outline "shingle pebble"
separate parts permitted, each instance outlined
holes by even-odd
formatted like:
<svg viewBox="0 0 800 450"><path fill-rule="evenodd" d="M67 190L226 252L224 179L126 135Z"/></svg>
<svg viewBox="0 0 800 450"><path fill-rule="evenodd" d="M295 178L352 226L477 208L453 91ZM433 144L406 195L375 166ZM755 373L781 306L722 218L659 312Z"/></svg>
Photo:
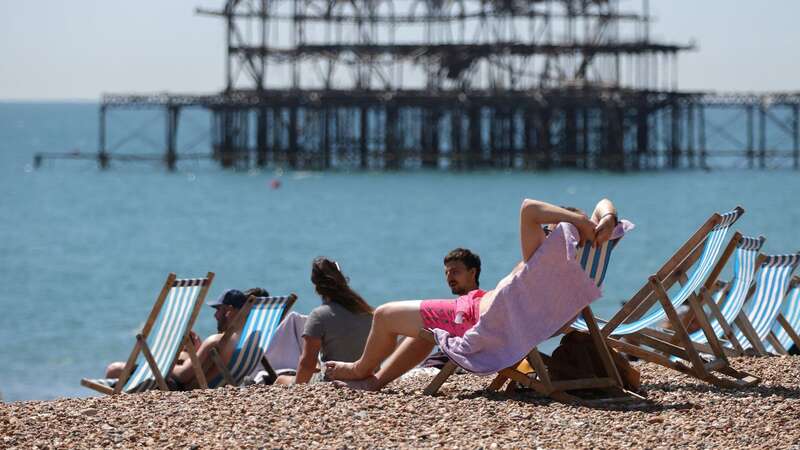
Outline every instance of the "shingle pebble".
<svg viewBox="0 0 800 450"><path fill-rule="evenodd" d="M355 392L325 384L306 386L256 386L185 392L159 392L98 398L21 402L0 404L0 448L62 447L67 448L119 448L146 447L203 449L228 447L287 448L584 448L785 448L800 445L800 357L734 358L733 365L762 378L760 386L736 390L720 389L654 365L642 365L643 392L649 402L593 407L560 404L530 393L493 393L483 390L491 379L465 375L452 376L436 398L420 395L431 375L400 379L380 393Z"/></svg>

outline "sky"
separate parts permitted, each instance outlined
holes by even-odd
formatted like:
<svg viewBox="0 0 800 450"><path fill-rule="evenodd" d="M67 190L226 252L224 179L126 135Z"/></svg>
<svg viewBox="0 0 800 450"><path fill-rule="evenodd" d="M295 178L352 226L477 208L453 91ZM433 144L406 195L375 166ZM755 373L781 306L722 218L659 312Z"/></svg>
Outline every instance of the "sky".
<svg viewBox="0 0 800 450"><path fill-rule="evenodd" d="M194 14L195 7L220 8L223 0L138 0L134 1L90 0L0 0L0 100L97 100L102 93L140 93L159 92L206 93L219 91L224 86L224 24L222 20ZM679 57L679 89L729 92L800 91L800 29L797 25L800 9L799 0L650 0L651 10L656 19L652 27L652 36L678 43L695 42L699 49ZM639 0L622 0L623 7L639 8Z"/></svg>

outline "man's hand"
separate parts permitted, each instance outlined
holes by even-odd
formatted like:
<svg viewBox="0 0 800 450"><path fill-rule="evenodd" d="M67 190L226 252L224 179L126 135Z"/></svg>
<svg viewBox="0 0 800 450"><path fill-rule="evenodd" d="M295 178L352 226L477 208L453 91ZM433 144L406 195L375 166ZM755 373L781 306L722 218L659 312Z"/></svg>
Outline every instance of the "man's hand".
<svg viewBox="0 0 800 450"><path fill-rule="evenodd" d="M594 230L595 236L594 246L598 247L610 239L616 226L617 222L616 216L612 214L608 214L600 219Z"/></svg>
<svg viewBox="0 0 800 450"><path fill-rule="evenodd" d="M587 240L596 241L595 233L596 235L596 226L588 217L583 217L583 218L572 223L579 230L580 240L579 246L584 246Z"/></svg>
<svg viewBox="0 0 800 450"><path fill-rule="evenodd" d="M199 348L202 343L201 339L194 331L190 331L190 332L189 336L196 350Z"/></svg>

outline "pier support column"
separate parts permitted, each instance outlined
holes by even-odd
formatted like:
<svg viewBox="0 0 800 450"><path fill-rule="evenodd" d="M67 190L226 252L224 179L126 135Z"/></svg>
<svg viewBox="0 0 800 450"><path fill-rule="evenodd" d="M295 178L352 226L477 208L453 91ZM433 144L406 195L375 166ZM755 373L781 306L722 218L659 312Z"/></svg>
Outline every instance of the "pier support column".
<svg viewBox="0 0 800 450"><path fill-rule="evenodd" d="M98 164L101 169L106 169L108 166L109 158L106 146L106 106L101 104L99 112L99 132L98 155Z"/></svg>
<svg viewBox="0 0 800 450"><path fill-rule="evenodd" d="M423 146L422 147L421 164L423 168L432 169L437 167L439 156L439 132L441 113L437 107L433 106L427 106L422 109L422 121L421 126Z"/></svg>
<svg viewBox="0 0 800 450"><path fill-rule="evenodd" d="M257 127L256 131L257 135L257 150L256 163L258 167L263 167L267 164L268 158L267 120L267 108L262 106L257 109Z"/></svg>
<svg viewBox="0 0 800 450"><path fill-rule="evenodd" d="M752 105L747 106L747 118L746 122L747 144L746 155L748 163L748 168L752 169L754 166L755 151L754 146L754 109Z"/></svg>
<svg viewBox="0 0 800 450"><path fill-rule="evenodd" d="M709 168L707 162L707 153L706 130L705 113L706 111L705 106L700 106L699 109L698 123L699 129L699 140L700 162L700 168L705 170Z"/></svg>
<svg viewBox="0 0 800 450"><path fill-rule="evenodd" d="M462 119L463 111L460 106L457 106L452 109L450 117L451 123L450 159L449 163L450 167L460 170L464 169L462 138L463 126Z"/></svg>
<svg viewBox="0 0 800 450"><path fill-rule="evenodd" d="M794 163L793 165L795 170L800 169L800 105L794 105L793 112L792 124L793 136L793 159Z"/></svg>
<svg viewBox="0 0 800 450"><path fill-rule="evenodd" d="M369 165L368 154L368 135L369 137L368 128L368 116L369 110L365 105L360 108L359 120L360 124L359 145L359 150L360 156L359 160L361 169L364 170L368 169Z"/></svg>
<svg viewBox="0 0 800 450"><path fill-rule="evenodd" d="M481 106L472 104L469 109L469 142L467 151L465 155L465 167L468 169L472 169L476 167L481 159L482 149L482 138L481 134L482 128Z"/></svg>
<svg viewBox="0 0 800 450"><path fill-rule="evenodd" d="M291 105L289 108L289 124L288 135L289 139L288 152L287 158L290 169L297 169L298 161L298 157L300 150L298 147L298 128L297 124L298 116L298 105Z"/></svg>
<svg viewBox="0 0 800 450"><path fill-rule="evenodd" d="M649 112L646 106L640 105L637 111L637 116L636 121L637 125L637 156L634 162L634 168L638 171L641 167L641 163L644 158L645 164L649 169L649 160L648 156L649 150L649 124L648 122Z"/></svg>
<svg viewBox="0 0 800 450"><path fill-rule="evenodd" d="M168 171L174 171L176 167L177 157L177 137L180 109L178 106L168 106L166 110L166 146L165 161Z"/></svg>
<svg viewBox="0 0 800 450"><path fill-rule="evenodd" d="M759 165L762 170L766 168L767 135L766 124L767 118L767 114L766 105L762 104L759 109L759 136L760 140L759 145Z"/></svg>
<svg viewBox="0 0 800 450"><path fill-rule="evenodd" d="M384 169L391 170L399 169L400 166L397 135L399 113L397 104L390 102L386 107L385 136L384 165Z"/></svg>

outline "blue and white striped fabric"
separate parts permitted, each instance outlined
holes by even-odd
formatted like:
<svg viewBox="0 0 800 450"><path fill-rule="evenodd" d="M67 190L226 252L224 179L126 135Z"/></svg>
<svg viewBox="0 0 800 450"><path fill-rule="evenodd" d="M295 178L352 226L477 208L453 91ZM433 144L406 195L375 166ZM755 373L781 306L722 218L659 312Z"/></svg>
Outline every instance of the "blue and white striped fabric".
<svg viewBox="0 0 800 450"><path fill-rule="evenodd" d="M577 259L579 260L581 265L592 280L594 280L597 286L601 287L605 277L609 261L613 250L619 242L620 239L606 241L599 249L594 247L589 240L583 247L578 249ZM573 322L572 327L578 330L584 331L588 331L588 327L583 318L578 318Z"/></svg>
<svg viewBox="0 0 800 450"><path fill-rule="evenodd" d="M711 230L706 239L702 254L695 266L696 268L687 281L671 299L671 304L676 308L683 304L704 282L714 266L728 231L732 224L736 222L741 214L741 210L737 209L724 214L720 223ZM666 311L657 303L650 313L633 322L622 324L612 331L610 335L624 335L637 332L645 328L654 326L666 318Z"/></svg>
<svg viewBox="0 0 800 450"><path fill-rule="evenodd" d="M279 297L261 297L256 299L250 311L228 366L232 379L236 385L240 384L244 377L252 372L260 362L274 335L283 317L290 300L290 296L281 296ZM218 376L209 383L209 387L217 387L223 380L223 376Z"/></svg>
<svg viewBox="0 0 800 450"><path fill-rule="evenodd" d="M800 333L800 283L793 287L786 296L782 310L782 315L795 332ZM776 322L773 327L773 332L784 349L788 350L794 343L789 335L780 324ZM776 353L770 345L766 348L771 352Z"/></svg>
<svg viewBox="0 0 800 450"><path fill-rule="evenodd" d="M189 323L200 292L207 279L179 279L174 281L166 297L150 330L145 339L162 376L166 378L172 367L183 339L188 331ZM136 368L122 388L122 392L129 393L141 392L158 386L155 377L140 349L136 362ZM114 378L92 379L88 381L114 388L119 380Z"/></svg>
<svg viewBox="0 0 800 450"><path fill-rule="evenodd" d="M776 255L768 256L761 266L757 278L757 287L753 298L745 307L744 313L752 325L760 341L764 341L776 320L777 316L780 312L790 279L800 260L800 253L791 255ZM745 349L753 346L741 331L737 328L736 337Z"/></svg>
<svg viewBox="0 0 800 450"><path fill-rule="evenodd" d="M192 312L205 279L181 279L174 282L173 286L168 293L152 329L146 339L157 366L163 377L167 377L177 356L184 337L188 331L188 327ZM129 378L122 390L129 393L134 392L140 392L156 387L156 381L153 373L148 363L140 353L137 369Z"/></svg>
<svg viewBox="0 0 800 450"><path fill-rule="evenodd" d="M763 245L765 238L742 237L737 245L734 257L733 277L730 283L727 295L720 306L721 313L727 323L732 324L735 319L742 309L747 299L748 293L755 277L755 266L758 254ZM715 316L711 315L709 319L715 334L718 338L725 338L724 329ZM694 342L707 343L707 338L702 329L691 334L690 337ZM719 304L719 298L712 299ZM722 292L717 293L721 296Z"/></svg>

